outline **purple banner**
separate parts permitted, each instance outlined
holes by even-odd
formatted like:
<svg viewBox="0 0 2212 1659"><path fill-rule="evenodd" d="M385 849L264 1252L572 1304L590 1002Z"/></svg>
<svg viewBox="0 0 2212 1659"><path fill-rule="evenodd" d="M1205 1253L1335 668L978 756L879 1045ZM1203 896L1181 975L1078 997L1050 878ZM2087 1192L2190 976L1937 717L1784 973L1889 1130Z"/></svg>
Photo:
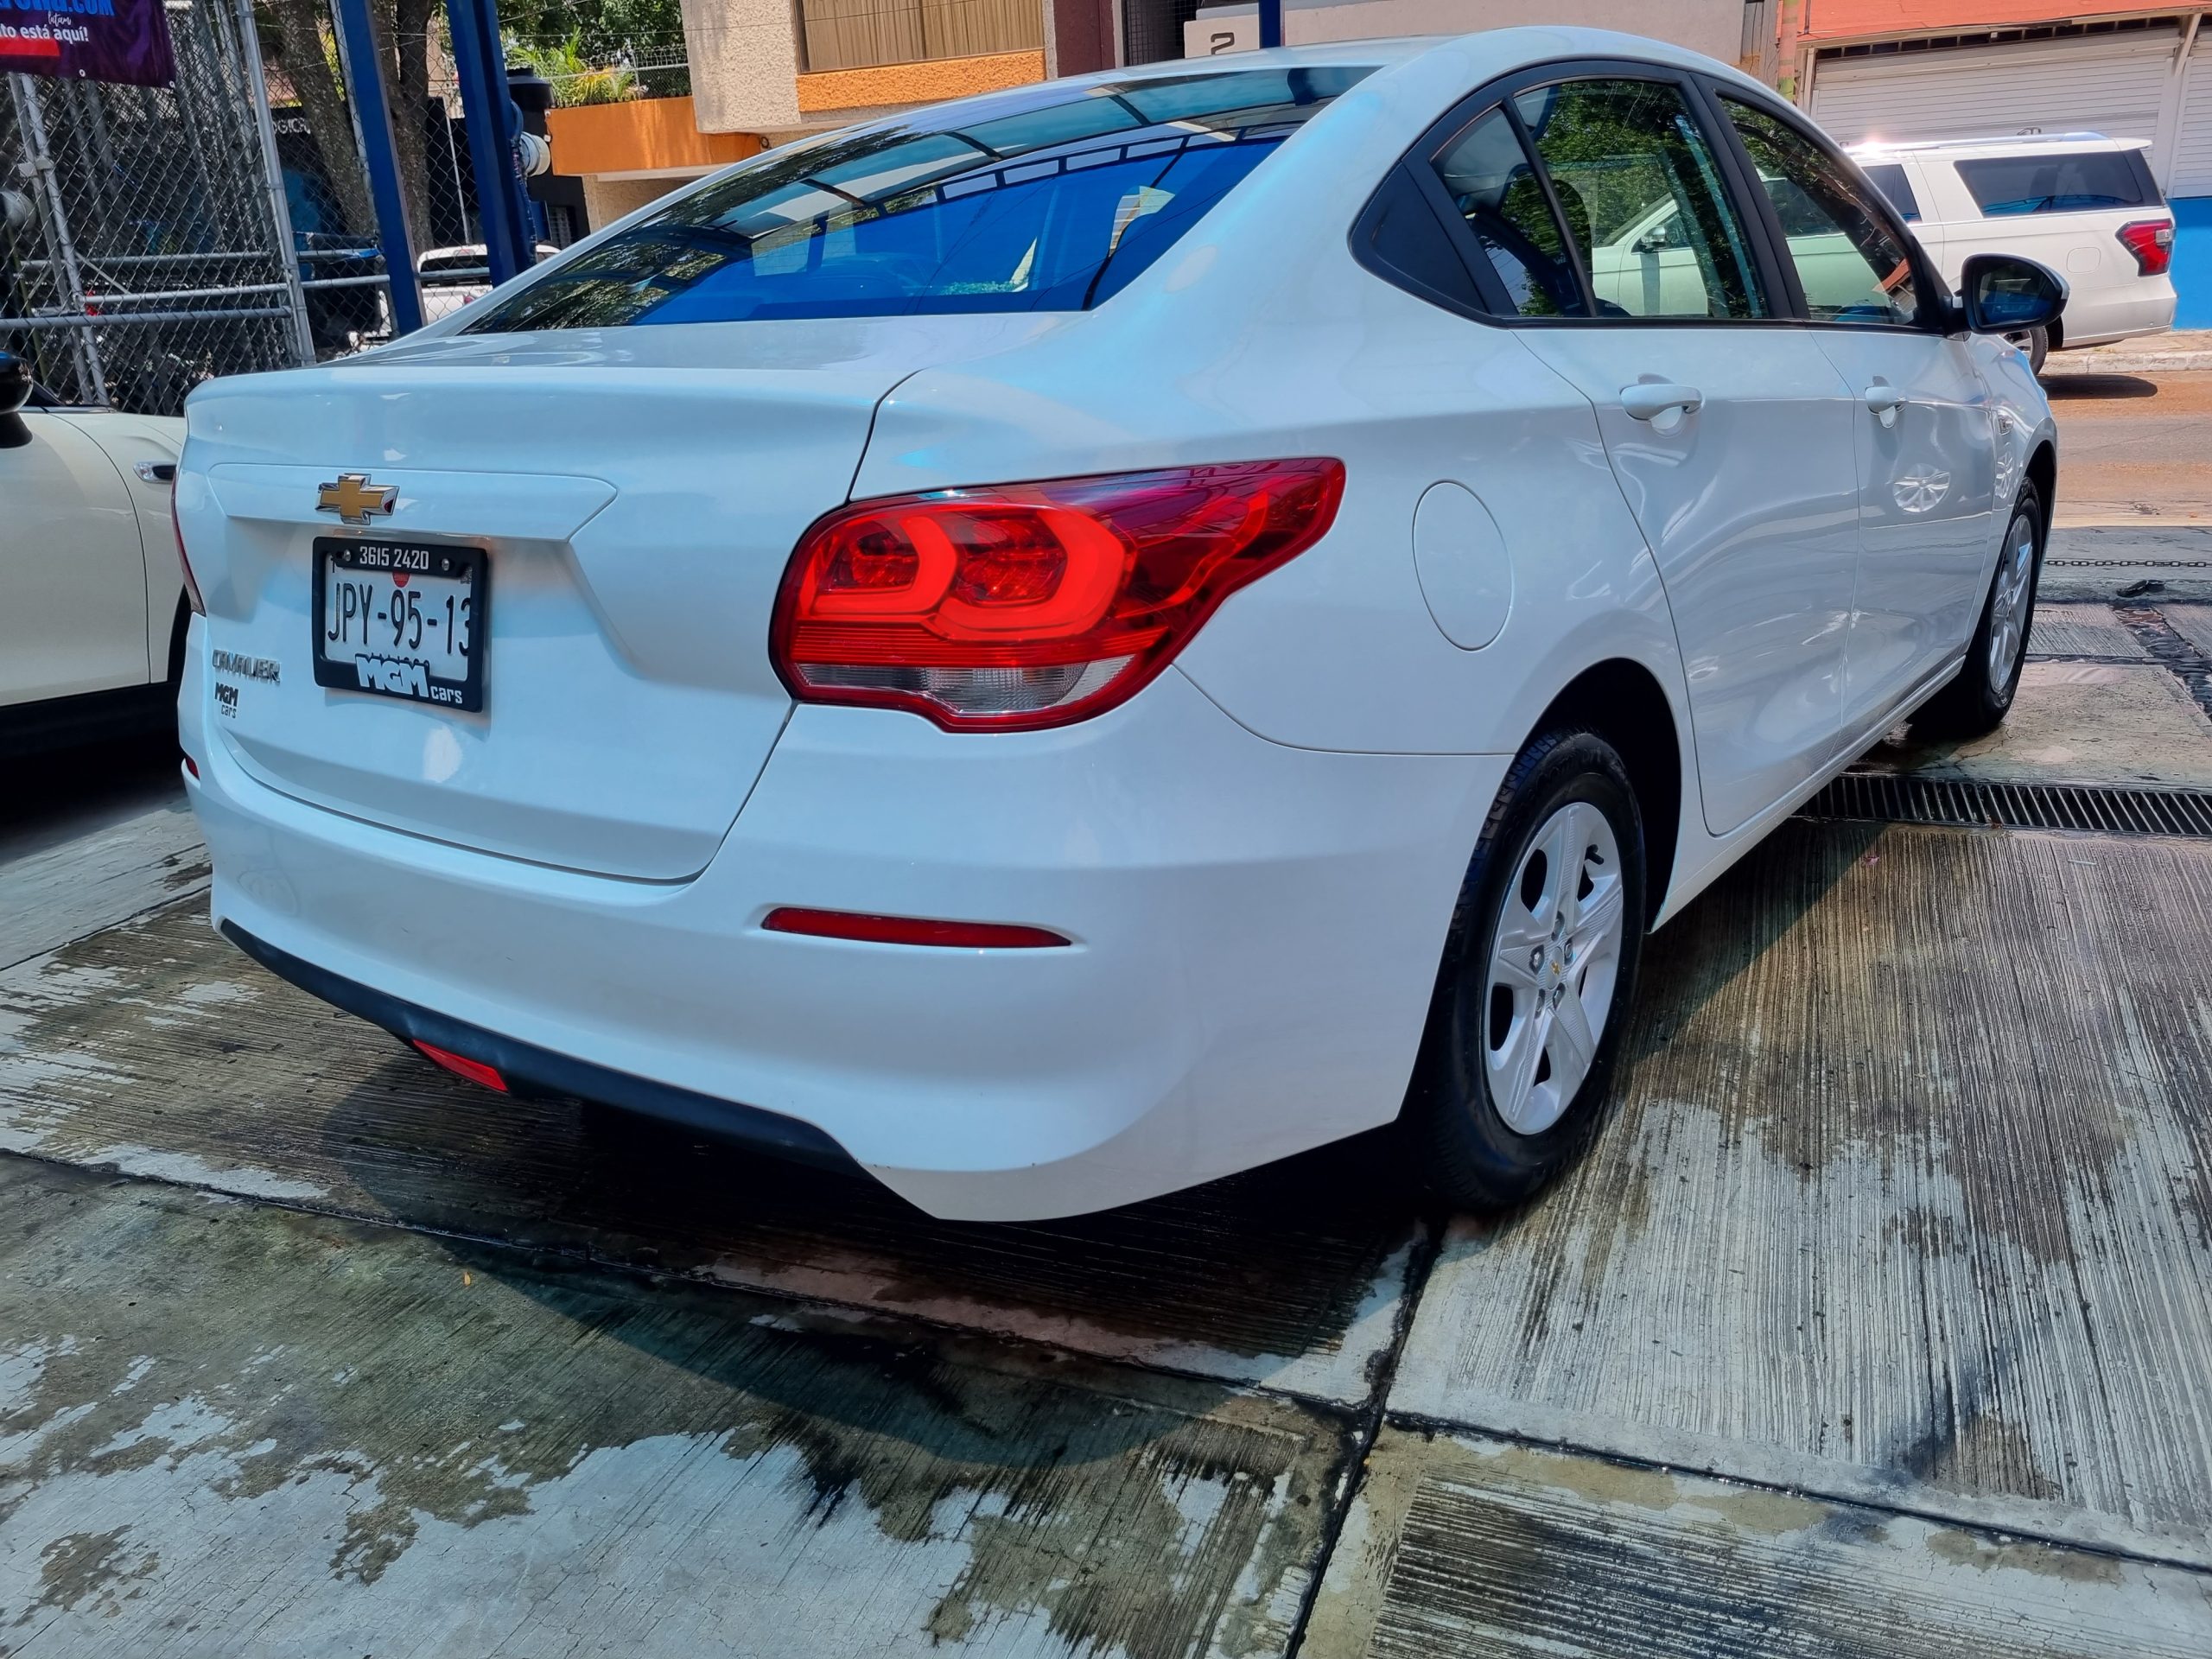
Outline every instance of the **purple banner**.
<svg viewBox="0 0 2212 1659"><path fill-rule="evenodd" d="M0 0L0 70L146 86L169 86L175 79L173 54L162 0Z"/></svg>

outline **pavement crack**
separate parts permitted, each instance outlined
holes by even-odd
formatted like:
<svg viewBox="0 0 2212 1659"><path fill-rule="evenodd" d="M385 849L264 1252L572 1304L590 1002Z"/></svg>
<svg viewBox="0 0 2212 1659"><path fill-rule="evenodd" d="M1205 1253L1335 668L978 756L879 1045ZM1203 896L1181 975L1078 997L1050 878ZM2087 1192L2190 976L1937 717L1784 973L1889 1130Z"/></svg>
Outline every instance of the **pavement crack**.
<svg viewBox="0 0 2212 1659"><path fill-rule="evenodd" d="M1369 1457L1389 1416L1388 1400L1431 1274L1440 1254L1448 1217L1438 1207L1422 1216L1389 1341L1371 1362L1370 1394L1365 1406L1354 1416L1343 1460L1333 1479L1341 1489L1324 1519L1313 1569L1292 1624L1285 1659L1299 1659L1313 1612L1351 1511L1365 1480Z"/></svg>

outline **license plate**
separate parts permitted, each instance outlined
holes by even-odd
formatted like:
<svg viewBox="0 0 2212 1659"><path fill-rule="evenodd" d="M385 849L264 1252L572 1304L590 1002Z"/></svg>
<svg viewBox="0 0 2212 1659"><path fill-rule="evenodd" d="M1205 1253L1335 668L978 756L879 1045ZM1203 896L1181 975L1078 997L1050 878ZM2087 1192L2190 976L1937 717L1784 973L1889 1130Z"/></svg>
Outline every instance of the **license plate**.
<svg viewBox="0 0 2212 1659"><path fill-rule="evenodd" d="M315 541L314 666L315 682L326 687L386 696L468 711L481 710L485 694L482 641L486 637L488 569L483 549L319 537Z"/></svg>

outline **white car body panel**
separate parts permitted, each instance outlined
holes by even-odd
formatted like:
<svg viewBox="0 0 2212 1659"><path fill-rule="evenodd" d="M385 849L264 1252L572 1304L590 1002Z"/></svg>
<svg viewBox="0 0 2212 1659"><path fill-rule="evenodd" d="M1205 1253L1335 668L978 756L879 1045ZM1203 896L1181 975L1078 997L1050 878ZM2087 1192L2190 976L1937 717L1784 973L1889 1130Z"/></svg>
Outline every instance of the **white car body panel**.
<svg viewBox="0 0 2212 1659"><path fill-rule="evenodd" d="M1989 578L1991 487L2011 488L2050 421L2010 348L1934 342L2007 412L2010 454L1959 460L1961 508L1929 533L1938 582L1863 498L1893 485L1857 387L1813 328L1503 328L1427 304L1357 264L1346 232L1378 181L1422 132L1480 84L1530 60L1630 55L1733 74L1675 48L1591 31L1534 29L1446 41L1312 47L1242 62L1382 65L1307 124L1122 291L1093 311L461 334L462 316L347 364L217 385L197 394L178 504L209 603L189 651L182 733L213 858L215 919L347 983L597 1067L812 1124L890 1187L938 1216L1000 1219L1091 1210L1182 1186L1389 1121L1410 1077L1451 912L1501 779L1551 703L1587 670L1632 673L1678 735L1679 815L1656 921L1686 901L1956 661L1974 623L1958 592ZM801 531L848 498L1294 455L1341 459L1348 483L1329 534L1224 604L1165 672L1119 708L1057 730L951 733L907 713L792 702L768 660L768 609ZM310 486L348 467L397 488L397 512L373 531L487 545L496 575L486 710L472 715L324 689L309 673L311 544L338 530ZM1052 951L926 950L772 933L760 922L779 906L1047 926L1073 942ZM1675 437L1621 425L1618 390L1649 371L1702 381L1713 404ZM1853 615L1895 618L1919 678L1849 704ZM215 649L267 658L280 671L215 699ZM1421 501L1469 499L1415 524ZM1852 373L1900 368L1845 352ZM1188 73L1173 63L1092 79Z"/></svg>
<svg viewBox="0 0 2212 1659"><path fill-rule="evenodd" d="M0 500L4 500L8 534L0 542L0 580L7 596L0 609L0 707L11 707L149 684L167 676L181 581L168 514L169 485L137 475L137 463L175 465L183 442L183 423L99 410L30 408L21 413L31 442L0 451Z"/></svg>
<svg viewBox="0 0 2212 1659"><path fill-rule="evenodd" d="M1853 729L1891 706L1952 655L1975 628L2006 518L1995 492L1992 410L1986 386L1967 340L1898 330L1821 330L1819 342L1848 388L1853 416L1851 426L1859 480L1859 568L1847 639L1844 726ZM1910 389L1889 423L1870 417L1863 397L1876 388Z"/></svg>
<svg viewBox="0 0 2212 1659"><path fill-rule="evenodd" d="M1864 417L1808 330L1781 326L1747 331L1678 327L1624 319L1610 327L1528 333L1530 347L1555 365L1592 402L1623 490L1659 563L1684 662L1707 823L1716 834L1732 830L1827 765L1840 730L1846 642L1858 561L1858 477L1850 444L1854 421ZM1698 391L1704 406L1666 431L1623 411L1622 390L1649 379Z"/></svg>

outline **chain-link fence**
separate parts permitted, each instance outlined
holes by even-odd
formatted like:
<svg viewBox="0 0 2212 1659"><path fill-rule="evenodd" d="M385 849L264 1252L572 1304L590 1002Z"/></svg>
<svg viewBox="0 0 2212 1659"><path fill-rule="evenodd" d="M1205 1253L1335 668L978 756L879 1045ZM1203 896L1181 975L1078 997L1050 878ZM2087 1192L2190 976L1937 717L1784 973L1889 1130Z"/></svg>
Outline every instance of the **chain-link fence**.
<svg viewBox="0 0 2212 1659"><path fill-rule="evenodd" d="M1124 62L1134 65L1180 59L1185 55L1184 25L1196 17L1201 0L1125 0L1122 8Z"/></svg>
<svg viewBox="0 0 2212 1659"><path fill-rule="evenodd" d="M40 381L65 400L174 415L194 386L217 375L295 366L357 350L389 336L392 313L359 123L328 0L165 0L176 78L159 88L0 73L0 347L29 358ZM391 99L394 156L427 318L440 316L487 291L490 279L470 145L444 22L433 0L371 0ZM690 73L681 40L589 41L573 35L561 41L506 43L518 74L518 100L534 109L688 92ZM563 246L584 232L582 191L574 180L533 182L542 246Z"/></svg>
<svg viewBox="0 0 2212 1659"><path fill-rule="evenodd" d="M0 251L0 344L29 356L41 380L63 397L146 412L175 413L192 386L214 375L288 366L310 359L317 331L290 232L250 4L245 0L172 0L167 10L176 64L174 85L154 88L10 73L0 105L0 181L7 226ZM307 275L359 284L371 296L362 321L378 314L359 243L347 251L320 250ZM324 319L332 344L355 331Z"/></svg>

